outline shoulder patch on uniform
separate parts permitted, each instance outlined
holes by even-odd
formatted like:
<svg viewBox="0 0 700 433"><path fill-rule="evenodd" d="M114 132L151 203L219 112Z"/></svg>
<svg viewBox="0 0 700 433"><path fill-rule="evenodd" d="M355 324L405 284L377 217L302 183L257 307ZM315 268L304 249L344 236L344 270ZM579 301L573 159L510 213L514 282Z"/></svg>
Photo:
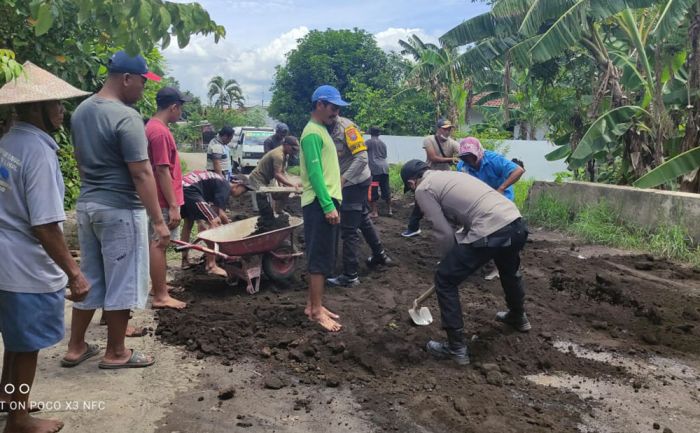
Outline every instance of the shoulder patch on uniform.
<svg viewBox="0 0 700 433"><path fill-rule="evenodd" d="M360 132L354 124L345 128L345 139L347 146L353 155L354 155L362 151L366 151L367 149L364 139Z"/></svg>

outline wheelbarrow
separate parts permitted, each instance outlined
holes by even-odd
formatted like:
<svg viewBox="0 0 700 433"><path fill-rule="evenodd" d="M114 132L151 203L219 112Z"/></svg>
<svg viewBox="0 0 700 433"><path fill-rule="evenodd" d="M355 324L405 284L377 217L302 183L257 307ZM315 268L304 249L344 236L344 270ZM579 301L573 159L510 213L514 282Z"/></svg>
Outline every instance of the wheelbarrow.
<svg viewBox="0 0 700 433"><path fill-rule="evenodd" d="M294 244L294 230L303 224L303 220L297 217L289 216L289 226L256 235L250 235L256 228L258 217L254 217L234 222L201 232L192 244L176 240L171 241L178 245L177 251L192 249L216 255L224 261L224 268L227 272L229 285L241 279L247 283L246 291L250 294L258 293L261 275L263 271L270 279L283 282L291 277L295 270L297 259L304 253L296 251ZM206 241L214 244L214 249L196 244L201 241Z"/></svg>

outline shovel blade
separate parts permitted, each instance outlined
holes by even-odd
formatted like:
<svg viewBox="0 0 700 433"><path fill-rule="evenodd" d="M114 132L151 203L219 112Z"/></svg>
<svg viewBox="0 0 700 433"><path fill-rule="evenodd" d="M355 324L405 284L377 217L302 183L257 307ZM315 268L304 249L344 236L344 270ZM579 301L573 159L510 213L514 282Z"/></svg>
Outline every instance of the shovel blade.
<svg viewBox="0 0 700 433"><path fill-rule="evenodd" d="M416 325L423 326L429 325L433 322L433 318L430 311L427 307L422 307L418 309L413 308L409 309L408 312L412 320Z"/></svg>

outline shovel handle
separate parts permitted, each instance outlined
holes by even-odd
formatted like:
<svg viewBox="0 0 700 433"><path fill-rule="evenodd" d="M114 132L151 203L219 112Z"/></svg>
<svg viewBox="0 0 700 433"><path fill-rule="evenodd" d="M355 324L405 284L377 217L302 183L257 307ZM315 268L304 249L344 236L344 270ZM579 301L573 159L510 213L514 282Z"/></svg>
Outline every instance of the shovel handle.
<svg viewBox="0 0 700 433"><path fill-rule="evenodd" d="M414 304L414 305L418 305L422 303L423 302L435 292L435 286L433 285L432 287L415 299Z"/></svg>

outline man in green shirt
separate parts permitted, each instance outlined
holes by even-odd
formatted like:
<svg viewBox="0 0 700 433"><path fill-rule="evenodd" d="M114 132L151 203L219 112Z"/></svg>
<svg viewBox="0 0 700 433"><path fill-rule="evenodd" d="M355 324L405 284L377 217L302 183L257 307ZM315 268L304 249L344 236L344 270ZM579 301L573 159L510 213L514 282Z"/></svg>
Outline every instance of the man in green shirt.
<svg viewBox="0 0 700 433"><path fill-rule="evenodd" d="M326 277L332 275L335 265L336 234L340 220L338 209L342 200L340 168L334 143L326 128L334 124L340 112L340 108L349 104L342 99L338 89L328 85L322 85L315 90L312 96L312 105L311 118L305 127L301 136L300 168L303 191L301 200L304 222L305 248L309 277L309 294L305 312L310 320L318 322L324 329L333 332L341 331L342 325L336 320L340 317L322 306L322 300Z"/></svg>

